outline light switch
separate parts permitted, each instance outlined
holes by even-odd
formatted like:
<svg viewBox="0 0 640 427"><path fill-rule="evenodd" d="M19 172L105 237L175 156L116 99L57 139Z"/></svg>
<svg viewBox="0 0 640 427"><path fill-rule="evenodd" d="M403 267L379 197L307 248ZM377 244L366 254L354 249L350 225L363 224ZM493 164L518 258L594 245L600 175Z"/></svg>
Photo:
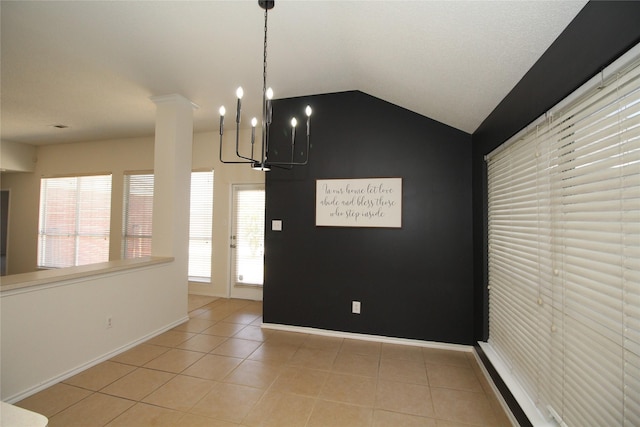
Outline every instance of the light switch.
<svg viewBox="0 0 640 427"><path fill-rule="evenodd" d="M282 231L282 220L278 220L274 219L273 221L272 219L272 231Z"/></svg>

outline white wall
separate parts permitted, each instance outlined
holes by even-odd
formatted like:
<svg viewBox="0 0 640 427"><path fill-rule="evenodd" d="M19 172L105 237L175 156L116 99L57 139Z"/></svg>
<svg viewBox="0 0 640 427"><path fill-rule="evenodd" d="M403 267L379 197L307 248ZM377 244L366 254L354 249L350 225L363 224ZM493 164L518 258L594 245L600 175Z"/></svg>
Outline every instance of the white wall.
<svg viewBox="0 0 640 427"><path fill-rule="evenodd" d="M123 173L128 170L153 170L154 137L144 138L48 145L37 147L37 163L33 173L3 173L1 179L2 189L11 189L11 195L8 230L8 275L34 271L37 263L38 211L39 207L40 178L79 174L102 173L113 173L112 204L112 215L110 243L110 259L120 259L120 250L122 221Z"/></svg>
<svg viewBox="0 0 640 427"><path fill-rule="evenodd" d="M186 313L186 288L184 278L175 277L177 270L172 262L59 282L13 291L3 291L0 299L1 327L1 400L15 402L47 386L51 385L119 352L187 320ZM112 328L106 328L106 317L112 317ZM185 304L175 304L183 300Z"/></svg>

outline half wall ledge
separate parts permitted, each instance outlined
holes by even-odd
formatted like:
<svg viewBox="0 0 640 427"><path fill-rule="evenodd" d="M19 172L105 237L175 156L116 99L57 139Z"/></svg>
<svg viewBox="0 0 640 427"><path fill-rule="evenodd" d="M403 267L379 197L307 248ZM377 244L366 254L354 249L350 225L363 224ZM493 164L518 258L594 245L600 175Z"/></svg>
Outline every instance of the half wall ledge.
<svg viewBox="0 0 640 427"><path fill-rule="evenodd" d="M56 283L93 276L119 272L126 270L142 268L175 261L173 257L143 257L141 258L118 260L80 266L57 269L50 269L12 275L4 276L0 279L0 290L2 294L18 291L37 286L46 285L53 285Z"/></svg>

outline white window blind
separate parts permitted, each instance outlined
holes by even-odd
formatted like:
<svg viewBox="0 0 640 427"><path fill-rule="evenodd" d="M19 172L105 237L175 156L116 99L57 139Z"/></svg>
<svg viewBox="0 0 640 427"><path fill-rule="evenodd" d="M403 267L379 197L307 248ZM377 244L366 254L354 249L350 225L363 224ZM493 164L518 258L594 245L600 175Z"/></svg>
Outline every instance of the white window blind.
<svg viewBox="0 0 640 427"><path fill-rule="evenodd" d="M489 345L549 425L588 426L639 426L640 420L640 63L636 61L614 75L611 80L551 115L518 140L488 158L488 203Z"/></svg>
<svg viewBox="0 0 640 427"><path fill-rule="evenodd" d="M124 175L123 206L124 206L123 215L123 228L122 251L122 258L125 259L142 257L151 255L152 233L153 197L154 187L154 177L153 173L128 173Z"/></svg>
<svg viewBox="0 0 640 427"><path fill-rule="evenodd" d="M212 229L214 193L213 194L214 175L214 171L198 171L191 174L190 223L189 254L189 261L188 272L189 280L204 282L210 282L211 278L212 240Z"/></svg>
<svg viewBox="0 0 640 427"><path fill-rule="evenodd" d="M235 185L233 190L234 208L235 216L233 226L233 236L235 248L235 279L238 284L256 285L263 286L264 270L264 238L265 216L265 194L264 185Z"/></svg>
<svg viewBox="0 0 640 427"><path fill-rule="evenodd" d="M111 175L101 175L97 176L84 176L41 179L38 248L38 267L47 268L60 268L109 261L110 210L111 202Z"/></svg>

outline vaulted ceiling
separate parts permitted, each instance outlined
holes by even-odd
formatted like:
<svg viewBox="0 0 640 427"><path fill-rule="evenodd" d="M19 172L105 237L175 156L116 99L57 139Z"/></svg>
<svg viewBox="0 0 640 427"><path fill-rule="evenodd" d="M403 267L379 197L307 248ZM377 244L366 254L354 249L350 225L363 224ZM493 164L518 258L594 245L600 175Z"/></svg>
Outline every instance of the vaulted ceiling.
<svg viewBox="0 0 640 427"><path fill-rule="evenodd" d="M244 107L247 115L260 115L264 11L253 1L1 1L1 139L35 145L153 135L155 122L155 106L149 98L156 95L181 94L199 106L194 115L196 132L217 130L219 105L233 106L235 88L241 84L245 90ZM268 16L268 84L274 88L276 99L351 90L364 92L472 134L585 5L585 1L278 1Z"/></svg>

